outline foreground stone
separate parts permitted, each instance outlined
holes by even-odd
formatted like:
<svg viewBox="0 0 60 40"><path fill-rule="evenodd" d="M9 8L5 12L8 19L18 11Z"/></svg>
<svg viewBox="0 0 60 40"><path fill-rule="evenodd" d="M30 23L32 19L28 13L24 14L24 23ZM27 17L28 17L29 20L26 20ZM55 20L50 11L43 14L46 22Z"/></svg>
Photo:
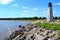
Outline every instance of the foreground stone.
<svg viewBox="0 0 60 40"><path fill-rule="evenodd" d="M12 35L10 35L10 37L5 40L60 40L60 39L57 38L58 34L58 31L48 30L47 30L43 28L41 28L34 24L28 24L27 26L23 26L23 28L21 25L19 26L20 30L18 30L12 33Z"/></svg>

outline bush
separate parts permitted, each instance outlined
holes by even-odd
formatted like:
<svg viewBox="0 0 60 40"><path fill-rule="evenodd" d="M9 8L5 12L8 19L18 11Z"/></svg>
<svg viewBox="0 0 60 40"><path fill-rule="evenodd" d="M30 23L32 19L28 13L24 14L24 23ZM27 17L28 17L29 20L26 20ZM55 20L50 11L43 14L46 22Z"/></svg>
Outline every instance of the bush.
<svg viewBox="0 0 60 40"><path fill-rule="evenodd" d="M46 29L58 30L60 30L60 24L58 24L52 23L54 24L47 23L43 23L40 22L36 23L37 25Z"/></svg>

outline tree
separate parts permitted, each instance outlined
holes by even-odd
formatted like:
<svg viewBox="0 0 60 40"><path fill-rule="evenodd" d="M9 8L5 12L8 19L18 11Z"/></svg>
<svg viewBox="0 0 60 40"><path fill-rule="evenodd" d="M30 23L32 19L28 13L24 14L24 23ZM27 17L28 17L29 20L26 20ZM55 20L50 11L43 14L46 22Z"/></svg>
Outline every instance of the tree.
<svg viewBox="0 0 60 40"><path fill-rule="evenodd" d="M41 18L44 19L46 19L46 17Z"/></svg>
<svg viewBox="0 0 60 40"><path fill-rule="evenodd" d="M54 16L54 19L58 19L57 15L55 18Z"/></svg>
<svg viewBox="0 0 60 40"><path fill-rule="evenodd" d="M35 16L34 18L33 16L33 19L37 19L39 18Z"/></svg>
<svg viewBox="0 0 60 40"><path fill-rule="evenodd" d="M59 18L60 20L60 15Z"/></svg>
<svg viewBox="0 0 60 40"><path fill-rule="evenodd" d="M38 18L41 19L42 19L42 17Z"/></svg>

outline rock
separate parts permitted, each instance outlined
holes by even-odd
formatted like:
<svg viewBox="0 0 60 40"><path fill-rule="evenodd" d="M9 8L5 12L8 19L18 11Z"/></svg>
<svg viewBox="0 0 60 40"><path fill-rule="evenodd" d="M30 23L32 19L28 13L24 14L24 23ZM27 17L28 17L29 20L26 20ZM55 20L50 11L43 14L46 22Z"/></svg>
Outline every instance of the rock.
<svg viewBox="0 0 60 40"><path fill-rule="evenodd" d="M48 33L52 33L53 31L52 30L48 30Z"/></svg>
<svg viewBox="0 0 60 40"><path fill-rule="evenodd" d="M42 40L48 40L48 38L46 37Z"/></svg>
<svg viewBox="0 0 60 40"><path fill-rule="evenodd" d="M33 40L42 40L43 38L44 37L38 34L35 34L35 39Z"/></svg>
<svg viewBox="0 0 60 40"><path fill-rule="evenodd" d="M44 32L45 30L46 29L40 28L40 32Z"/></svg>
<svg viewBox="0 0 60 40"><path fill-rule="evenodd" d="M34 24L33 27L34 28L38 27L38 26Z"/></svg>
<svg viewBox="0 0 60 40"><path fill-rule="evenodd" d="M50 38L48 38L48 40L53 40Z"/></svg>
<svg viewBox="0 0 60 40"><path fill-rule="evenodd" d="M55 36L56 34L56 32L54 30L51 34L50 32L48 36L51 37Z"/></svg>
<svg viewBox="0 0 60 40"><path fill-rule="evenodd" d="M59 35L58 34L56 31L49 30L51 29L47 30L43 28L39 28L37 25L33 24L29 24L26 26L21 26L20 24L20 27L19 25L20 29L12 33L12 35L10 35L10 37L5 40L58 40L57 37L55 39L54 37Z"/></svg>
<svg viewBox="0 0 60 40"><path fill-rule="evenodd" d="M49 35L48 30L45 30L43 34L44 35L48 35L48 33Z"/></svg>
<svg viewBox="0 0 60 40"><path fill-rule="evenodd" d="M33 40L29 37L27 37L26 40Z"/></svg>
<svg viewBox="0 0 60 40"><path fill-rule="evenodd" d="M19 25L19 29L20 28L23 26Z"/></svg>
<svg viewBox="0 0 60 40"><path fill-rule="evenodd" d="M57 38L53 38L53 40L60 40Z"/></svg>

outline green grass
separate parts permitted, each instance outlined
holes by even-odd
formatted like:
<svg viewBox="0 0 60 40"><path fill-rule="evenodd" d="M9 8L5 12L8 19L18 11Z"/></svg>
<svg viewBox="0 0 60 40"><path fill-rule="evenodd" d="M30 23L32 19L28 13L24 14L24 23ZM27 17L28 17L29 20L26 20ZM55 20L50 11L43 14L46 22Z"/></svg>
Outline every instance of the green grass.
<svg viewBox="0 0 60 40"><path fill-rule="evenodd" d="M42 27L46 29L58 30L60 30L60 24L52 23L54 24L46 23L37 22L36 24L40 27Z"/></svg>

